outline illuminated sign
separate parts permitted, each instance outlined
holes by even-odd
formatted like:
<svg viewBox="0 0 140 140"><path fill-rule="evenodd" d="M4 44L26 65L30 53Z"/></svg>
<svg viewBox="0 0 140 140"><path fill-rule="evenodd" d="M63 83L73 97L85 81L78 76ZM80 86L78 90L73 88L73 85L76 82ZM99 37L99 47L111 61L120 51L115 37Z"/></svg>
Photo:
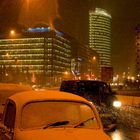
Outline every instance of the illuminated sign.
<svg viewBox="0 0 140 140"><path fill-rule="evenodd" d="M27 32L49 32L53 30L49 27L38 27L36 28L29 28L28 27ZM62 32L55 30L54 29L55 33L59 36L62 36L64 34Z"/></svg>
<svg viewBox="0 0 140 140"><path fill-rule="evenodd" d="M31 28L27 29L27 32L47 32L51 31L51 28L49 27L39 27L35 28Z"/></svg>

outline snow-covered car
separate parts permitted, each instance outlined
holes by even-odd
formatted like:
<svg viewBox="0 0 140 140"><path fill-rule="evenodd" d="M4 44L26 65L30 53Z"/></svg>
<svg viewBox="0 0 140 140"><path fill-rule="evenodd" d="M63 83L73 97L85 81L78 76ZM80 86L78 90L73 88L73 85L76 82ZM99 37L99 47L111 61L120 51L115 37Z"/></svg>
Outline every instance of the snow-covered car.
<svg viewBox="0 0 140 140"><path fill-rule="evenodd" d="M32 90L32 87L25 85L18 84L6 83L0 83L0 117L2 114L6 99L10 96L14 94L18 93L22 91L25 91Z"/></svg>
<svg viewBox="0 0 140 140"><path fill-rule="evenodd" d="M73 94L59 91L49 90L44 91L27 91L19 93L9 97L6 102L6 103L1 124L0 122L1 138L3 140L54 140L58 139L63 140L65 139L70 140L107 140L111 140L109 136L104 132L102 124L100 118L96 109L94 105L84 98Z"/></svg>

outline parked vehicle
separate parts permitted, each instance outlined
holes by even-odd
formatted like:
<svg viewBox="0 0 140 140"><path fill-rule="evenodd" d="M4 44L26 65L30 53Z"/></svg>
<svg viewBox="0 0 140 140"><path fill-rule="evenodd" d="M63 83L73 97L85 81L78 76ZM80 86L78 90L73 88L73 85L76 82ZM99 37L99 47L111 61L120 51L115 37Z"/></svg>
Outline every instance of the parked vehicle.
<svg viewBox="0 0 140 140"><path fill-rule="evenodd" d="M70 92L74 94L76 94L83 97L87 99L95 104L101 117L104 121L102 121L106 124L107 122L112 124L116 124L117 119L115 114L116 108L120 107L121 106L121 102L118 101L116 97L114 92L112 92L111 88L106 82L93 80L65 80L67 81L62 81L60 88L60 91ZM106 121L106 119L107 117L109 121Z"/></svg>
<svg viewBox="0 0 140 140"><path fill-rule="evenodd" d="M27 91L13 95L8 98L4 109L4 113L2 118L2 122L0 123L1 139L4 140L47 140L52 140L61 139L76 140L74 139L81 140L91 139L98 140L111 140L109 136L104 132L102 124L100 118L96 109L94 105L87 100L79 96L64 92L51 90L41 91Z"/></svg>
<svg viewBox="0 0 140 140"><path fill-rule="evenodd" d="M17 84L7 83L0 83L0 117L2 114L6 99L10 96L19 92L23 91L32 90L32 87L24 85Z"/></svg>

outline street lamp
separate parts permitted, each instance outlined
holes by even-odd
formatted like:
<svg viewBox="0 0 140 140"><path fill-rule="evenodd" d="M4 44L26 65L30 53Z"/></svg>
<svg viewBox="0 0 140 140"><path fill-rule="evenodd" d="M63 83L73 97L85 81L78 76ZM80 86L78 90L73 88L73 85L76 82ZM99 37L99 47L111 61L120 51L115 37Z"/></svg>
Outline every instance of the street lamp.
<svg viewBox="0 0 140 140"><path fill-rule="evenodd" d="M93 56L93 60L96 60L96 58L97 57Z"/></svg>
<svg viewBox="0 0 140 140"><path fill-rule="evenodd" d="M64 74L64 79L69 79L71 75L69 71L65 71Z"/></svg>
<svg viewBox="0 0 140 140"><path fill-rule="evenodd" d="M11 36L14 36L15 34L15 30L11 30L10 33Z"/></svg>
<svg viewBox="0 0 140 140"><path fill-rule="evenodd" d="M95 79L95 78L97 75L97 58L98 57L94 56L89 59L90 67L90 79Z"/></svg>
<svg viewBox="0 0 140 140"><path fill-rule="evenodd" d="M9 31L9 36L8 34L9 38L17 38L21 36L22 35L18 32L15 32L17 31L13 29Z"/></svg>
<svg viewBox="0 0 140 140"><path fill-rule="evenodd" d="M68 75L68 71L65 71L64 74L67 75Z"/></svg>

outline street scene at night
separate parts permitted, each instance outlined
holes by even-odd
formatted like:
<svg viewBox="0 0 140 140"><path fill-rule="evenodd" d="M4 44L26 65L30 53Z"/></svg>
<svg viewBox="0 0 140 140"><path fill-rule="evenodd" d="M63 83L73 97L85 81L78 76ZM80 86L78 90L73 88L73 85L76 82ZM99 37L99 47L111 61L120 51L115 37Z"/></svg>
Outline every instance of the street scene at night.
<svg viewBox="0 0 140 140"><path fill-rule="evenodd" d="M139 0L123 0L40 0L1 0L0 3L0 140L53 140L57 139L80 140L92 139L97 140L140 140L140 5Z"/></svg>

